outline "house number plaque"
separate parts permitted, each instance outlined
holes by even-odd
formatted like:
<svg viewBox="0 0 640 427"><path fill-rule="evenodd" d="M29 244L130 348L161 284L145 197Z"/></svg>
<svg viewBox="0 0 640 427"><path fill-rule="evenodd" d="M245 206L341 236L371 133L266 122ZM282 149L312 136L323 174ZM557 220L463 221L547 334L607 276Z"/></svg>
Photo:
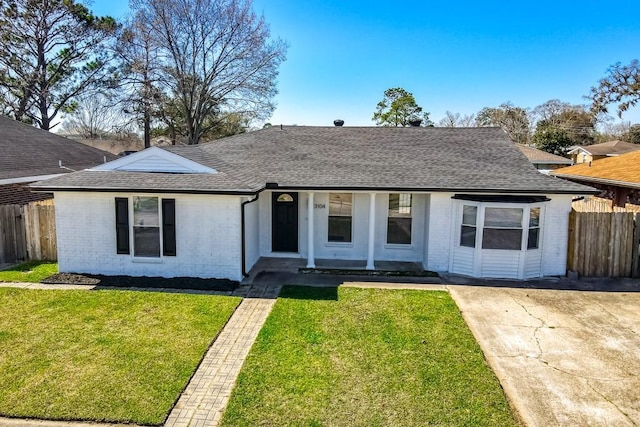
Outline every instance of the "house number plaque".
<svg viewBox="0 0 640 427"><path fill-rule="evenodd" d="M314 208L317 209L325 209L325 204L323 203L314 203Z"/></svg>

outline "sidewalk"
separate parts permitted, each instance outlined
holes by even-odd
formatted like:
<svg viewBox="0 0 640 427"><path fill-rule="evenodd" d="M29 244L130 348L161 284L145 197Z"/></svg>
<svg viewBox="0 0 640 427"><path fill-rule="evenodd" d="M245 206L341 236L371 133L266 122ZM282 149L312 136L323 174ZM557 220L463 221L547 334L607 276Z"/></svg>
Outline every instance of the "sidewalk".
<svg viewBox="0 0 640 427"><path fill-rule="evenodd" d="M217 426L226 407L237 377L247 355L275 302L275 299L248 298L244 299L208 352L166 421L165 426L170 427L194 427Z"/></svg>

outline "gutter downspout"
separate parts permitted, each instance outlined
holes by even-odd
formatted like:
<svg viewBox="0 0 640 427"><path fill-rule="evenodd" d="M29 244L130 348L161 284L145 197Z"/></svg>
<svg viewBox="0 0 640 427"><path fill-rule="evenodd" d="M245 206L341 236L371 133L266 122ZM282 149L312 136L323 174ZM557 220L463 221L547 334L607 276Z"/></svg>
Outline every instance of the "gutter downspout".
<svg viewBox="0 0 640 427"><path fill-rule="evenodd" d="M245 261L246 253L246 249L245 238L246 234L245 227L246 220L245 219L245 206L250 203L256 202L259 198L259 191L253 199L245 201L241 203L241 264L242 276L245 278L249 277L249 275L246 271L246 259Z"/></svg>

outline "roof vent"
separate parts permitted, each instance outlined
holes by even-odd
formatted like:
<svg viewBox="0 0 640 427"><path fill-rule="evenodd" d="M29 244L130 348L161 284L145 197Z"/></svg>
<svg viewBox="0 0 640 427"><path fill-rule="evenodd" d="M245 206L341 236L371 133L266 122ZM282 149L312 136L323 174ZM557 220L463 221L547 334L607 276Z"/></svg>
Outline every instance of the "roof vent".
<svg viewBox="0 0 640 427"><path fill-rule="evenodd" d="M334 125L334 126L339 127L343 126L344 124L344 120L338 119L333 121Z"/></svg>
<svg viewBox="0 0 640 427"><path fill-rule="evenodd" d="M409 123L411 127L420 127L422 122L422 120L420 119L412 119L414 120L410 120Z"/></svg>

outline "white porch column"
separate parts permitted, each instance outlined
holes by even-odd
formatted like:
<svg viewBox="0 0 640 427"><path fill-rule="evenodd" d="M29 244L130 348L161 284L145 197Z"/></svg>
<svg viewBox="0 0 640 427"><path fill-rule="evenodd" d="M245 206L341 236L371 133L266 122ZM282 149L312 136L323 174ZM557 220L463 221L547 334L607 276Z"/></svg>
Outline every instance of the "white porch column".
<svg viewBox="0 0 640 427"><path fill-rule="evenodd" d="M369 223L368 244L368 252L366 268L368 270L375 270L374 261L375 235L375 203L376 193L370 193Z"/></svg>
<svg viewBox="0 0 640 427"><path fill-rule="evenodd" d="M314 249L314 193L310 192L308 195L308 234L307 241L308 239L307 260L307 268L315 268Z"/></svg>

